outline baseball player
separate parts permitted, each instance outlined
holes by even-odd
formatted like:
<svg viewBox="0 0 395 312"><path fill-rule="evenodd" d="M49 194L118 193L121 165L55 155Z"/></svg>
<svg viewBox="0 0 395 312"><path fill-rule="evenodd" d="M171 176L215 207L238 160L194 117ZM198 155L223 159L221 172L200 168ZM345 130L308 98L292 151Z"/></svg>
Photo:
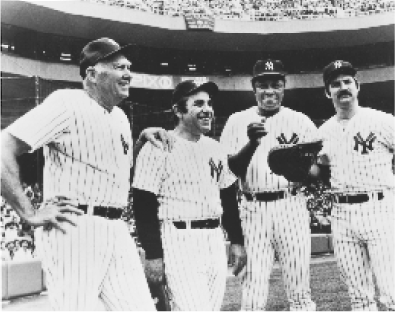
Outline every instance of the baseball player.
<svg viewBox="0 0 395 312"><path fill-rule="evenodd" d="M269 280L275 254L277 254L283 274L285 288L291 310L315 310L315 305L311 299L309 277L310 273L309 269L311 246L309 219L305 198L293 191L295 185L284 178L271 172L267 160L270 149L280 144L285 144L310 141L316 137L316 127L310 119L303 114L281 106L284 95L286 79L283 65L280 60L258 60L253 69L252 85L258 105L231 115L226 123L220 141L226 146L229 156L229 167L239 178L239 186L243 194L240 211L247 255L246 273L243 278L242 310L264 310L268 298Z"/></svg>
<svg viewBox="0 0 395 312"><path fill-rule="evenodd" d="M100 300L108 310L155 310L135 243L130 236L125 223L120 218L128 197L130 168L133 162L130 125L125 114L116 106L128 96L131 77L130 68L131 64L123 54L125 47L121 48L116 42L108 38L102 38L86 44L81 53L80 72L83 82L84 90L59 90L49 95L43 103L20 118L2 133L2 195L28 224L37 227L35 235L37 249L45 271L50 302L53 310L95 310ZM35 150L44 147L45 166L44 171L44 204L35 212L31 202L24 192L19 178L18 155ZM152 139L159 132L155 129L145 131L140 137Z"/></svg>
<svg viewBox="0 0 395 312"><path fill-rule="evenodd" d="M203 135L210 130L213 117L212 99L218 90L216 84L209 82L199 86L189 79L179 84L173 92L172 103L178 122L172 134L176 139L171 152L164 152L146 143L138 156L133 186L134 206L137 230L148 260L149 280L162 280L164 272L168 285L173 310L205 311L220 310L225 291L227 272L227 260L223 233L220 224L222 214L224 228L228 231L231 242L231 253L235 261L233 272L237 275L245 264L246 256L243 245L243 238L234 183L236 178L228 168L226 155L218 142Z"/></svg>
<svg viewBox="0 0 395 312"><path fill-rule="evenodd" d="M360 85L356 77L356 70L349 62L338 60L326 66L323 72L326 96L332 100L336 114L319 128L319 134L324 143L320 159L321 163L320 168L326 171L330 169L330 183L334 198L334 206L332 210L332 229L334 240L334 250L342 276L348 287L353 310L378 310L374 298L375 292L372 275L375 275L382 302L391 310L395 310L395 287L394 220L394 176L392 170L392 162L395 146L395 120L393 116L373 109L359 106L358 96Z"/></svg>

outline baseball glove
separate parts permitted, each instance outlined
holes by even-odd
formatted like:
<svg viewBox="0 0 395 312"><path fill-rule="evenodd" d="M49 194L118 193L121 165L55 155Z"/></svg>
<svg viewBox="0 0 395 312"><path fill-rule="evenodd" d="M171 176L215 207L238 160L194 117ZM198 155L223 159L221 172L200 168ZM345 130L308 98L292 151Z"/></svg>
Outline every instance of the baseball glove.
<svg viewBox="0 0 395 312"><path fill-rule="evenodd" d="M289 181L294 182L304 182L307 180L310 169L322 147L322 140L293 144L283 144L275 147L270 150L268 156L268 164L273 173L283 176Z"/></svg>

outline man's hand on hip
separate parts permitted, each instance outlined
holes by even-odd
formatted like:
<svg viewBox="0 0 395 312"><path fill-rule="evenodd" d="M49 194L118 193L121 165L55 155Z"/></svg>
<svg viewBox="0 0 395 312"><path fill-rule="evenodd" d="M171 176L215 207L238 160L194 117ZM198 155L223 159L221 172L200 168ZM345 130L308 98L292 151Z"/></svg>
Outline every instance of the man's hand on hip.
<svg viewBox="0 0 395 312"><path fill-rule="evenodd" d="M67 222L74 226L77 226L68 213L74 213L81 216L84 212L77 208L77 204L74 203L70 200L64 197L56 197L42 203L40 209L36 210L35 214L24 216L24 218L28 224L36 227L43 226L45 230L50 230L53 228L60 230L64 235L66 232L63 222Z"/></svg>

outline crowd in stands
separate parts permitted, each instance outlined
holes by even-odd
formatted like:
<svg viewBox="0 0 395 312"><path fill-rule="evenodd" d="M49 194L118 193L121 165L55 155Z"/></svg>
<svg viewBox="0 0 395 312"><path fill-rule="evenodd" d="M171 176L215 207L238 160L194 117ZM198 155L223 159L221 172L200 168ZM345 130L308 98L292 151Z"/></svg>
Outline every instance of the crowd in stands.
<svg viewBox="0 0 395 312"><path fill-rule="evenodd" d="M34 245L34 233L32 227L23 222L17 214L3 198L1 198L1 253L2 261L20 261L32 259L36 257ZM37 209L42 201L42 194L41 189L37 183L32 186L28 186L25 182L23 185L25 194L29 197L34 207Z"/></svg>
<svg viewBox="0 0 395 312"><path fill-rule="evenodd" d="M235 19L251 21L278 21L294 19L303 19L324 18L347 17L372 14L395 10L395 0L350 0L280 0L80 0L82 1L100 3L108 5L123 7L157 14L175 16L181 16L190 14L195 15L206 15L221 19Z"/></svg>

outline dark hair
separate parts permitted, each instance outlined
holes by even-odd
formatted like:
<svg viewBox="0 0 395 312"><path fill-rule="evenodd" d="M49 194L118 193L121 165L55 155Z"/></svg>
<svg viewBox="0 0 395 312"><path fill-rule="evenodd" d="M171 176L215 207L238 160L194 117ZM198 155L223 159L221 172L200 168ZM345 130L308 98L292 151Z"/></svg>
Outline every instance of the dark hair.
<svg viewBox="0 0 395 312"><path fill-rule="evenodd" d="M187 113L186 105L189 97L188 96L180 99L174 106L177 107L180 113ZM174 114L174 120L176 125L178 124L179 120L179 119L174 111L173 110Z"/></svg>
<svg viewBox="0 0 395 312"><path fill-rule="evenodd" d="M328 96L329 94L329 87L332 81L340 75L342 74L340 72L339 75L335 76L331 79L326 82L325 87L325 92ZM351 77L354 79L356 85L359 86L359 83L356 77L354 76Z"/></svg>

